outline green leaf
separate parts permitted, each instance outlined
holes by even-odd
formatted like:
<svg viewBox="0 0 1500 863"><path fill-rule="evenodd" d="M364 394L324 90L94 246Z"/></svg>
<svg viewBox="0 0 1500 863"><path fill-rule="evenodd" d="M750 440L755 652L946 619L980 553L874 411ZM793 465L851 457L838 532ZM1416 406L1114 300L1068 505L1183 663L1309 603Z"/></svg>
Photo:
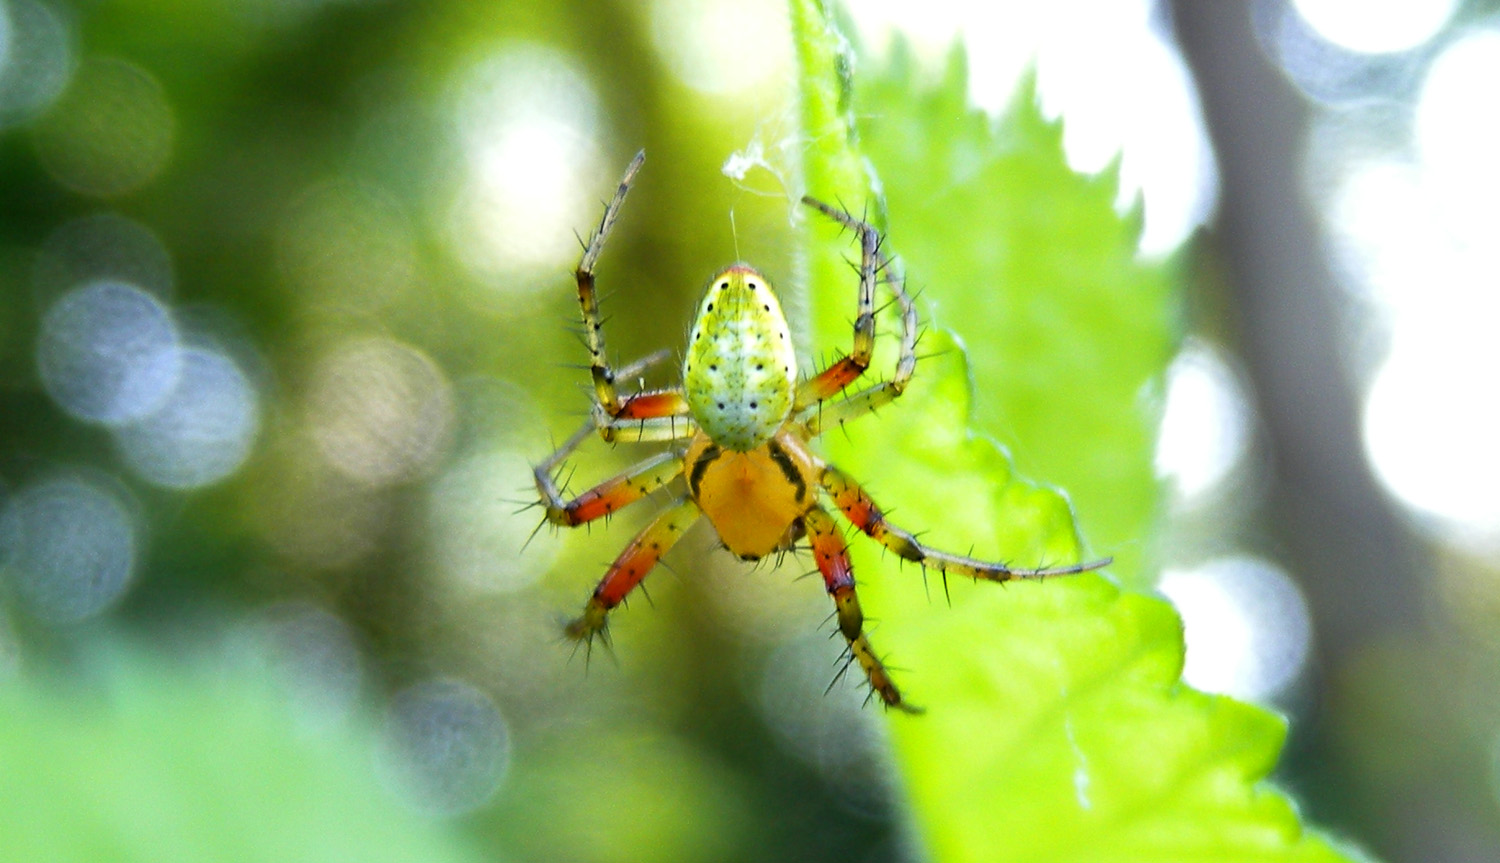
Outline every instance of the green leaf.
<svg viewBox="0 0 1500 863"><path fill-rule="evenodd" d="M863 128L863 150L880 169L893 222L893 241L912 271L915 286L926 290L933 323L953 328L965 340L976 387L972 424L1009 447L1022 471L1065 488L1072 497L1092 548L1115 556L1113 574L1132 587L1150 583L1143 572L1161 497L1151 461L1161 401L1156 387L1177 343L1177 304L1168 267L1137 260L1140 210L1123 219L1113 210L1118 188L1113 170L1092 178L1073 173L1062 157L1062 124L1044 121L1036 107L1031 81L1025 81L999 124L967 103L967 76L962 54L955 52L940 86L916 91L910 61L900 52L882 74L863 79L862 101L873 120Z"/></svg>
<svg viewBox="0 0 1500 863"><path fill-rule="evenodd" d="M967 105L964 65L956 59L935 87L922 87L902 57L851 93L849 48L814 0L791 0L793 31L800 63L806 182L810 193L883 217L927 322L953 327L928 332L916 376L904 399L825 442L824 453L863 481L894 520L934 545L1025 565L1071 562L1086 556L1066 497L1022 478L995 437L1014 445L1026 470L1074 491L1095 552L1119 556L1111 575L1129 585L1147 584L1143 560L1160 503L1151 465L1156 410L1145 396L1158 384L1175 343L1175 303L1167 273L1134 260L1140 215L1117 216L1113 176L1079 177L1066 168L1059 126L1041 117L1028 84L1000 124ZM1303 827L1289 799L1266 782L1285 737L1285 721L1261 708L1199 693L1180 683L1183 649L1180 621L1169 604L1096 574L1033 583L928 585L922 574L856 536L851 542L876 648L886 651L909 700L929 708L923 717L890 716L891 735L917 835L935 861L1338 861L1352 855ZM805 237L813 334L822 349L848 344L855 280L841 260L850 244L813 219ZM891 369L889 347L875 368Z"/></svg>

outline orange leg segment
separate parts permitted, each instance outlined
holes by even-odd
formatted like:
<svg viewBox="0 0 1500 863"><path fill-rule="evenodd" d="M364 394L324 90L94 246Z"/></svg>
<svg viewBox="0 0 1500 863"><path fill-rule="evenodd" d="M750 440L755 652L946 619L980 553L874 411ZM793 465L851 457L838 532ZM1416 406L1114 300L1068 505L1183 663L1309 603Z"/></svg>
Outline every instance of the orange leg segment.
<svg viewBox="0 0 1500 863"><path fill-rule="evenodd" d="M662 390L640 393L628 396L621 400L620 409L615 415L616 419L629 420L648 419L675 416L685 416L691 411L682 391L676 390Z"/></svg>
<svg viewBox="0 0 1500 863"><path fill-rule="evenodd" d="M565 634L573 640L589 640L606 628L608 613L622 602L696 520L699 514L696 504L689 500L680 500L659 515L631 541L610 567L588 601L582 614L565 626Z"/></svg>
<svg viewBox="0 0 1500 863"><path fill-rule="evenodd" d="M1104 567L1112 562L1111 558L1059 567L1013 568L1003 563L986 561L941 551L922 544L909 532L887 521L879 507L853 479L831 465L825 467L821 482L843 514L859 529L902 558L946 574L953 573L980 580L1001 581L1040 578L1048 576L1075 574Z"/></svg>
<svg viewBox="0 0 1500 863"><path fill-rule="evenodd" d="M582 493L570 501L564 501L548 473L537 473L537 481L544 497L547 520L556 525L570 527L586 523L615 512L639 500L670 482L682 472L683 461L669 453L662 453Z"/></svg>
<svg viewBox="0 0 1500 863"><path fill-rule="evenodd" d="M859 664L866 676L872 689L886 705L911 713L921 712L918 708L906 703L863 631L863 617L859 604L846 544L838 527L829 513L821 507L814 507L802 519L819 570L823 576L827 591L834 602L840 631L848 642L851 659Z"/></svg>

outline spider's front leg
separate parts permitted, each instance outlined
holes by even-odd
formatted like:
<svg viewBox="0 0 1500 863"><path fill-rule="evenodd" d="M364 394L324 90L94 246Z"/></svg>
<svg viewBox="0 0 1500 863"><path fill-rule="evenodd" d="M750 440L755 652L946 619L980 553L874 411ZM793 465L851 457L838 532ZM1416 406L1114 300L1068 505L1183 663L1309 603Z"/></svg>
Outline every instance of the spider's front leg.
<svg viewBox="0 0 1500 863"><path fill-rule="evenodd" d="M884 406L901 395L915 370L918 321L914 302L905 289L903 277L898 267L881 249L882 239L874 227L844 211L810 197L804 197L802 201L855 232L861 244L860 282L852 352L800 386L794 408L803 418L809 435L814 436ZM868 369L873 351L875 324L873 298L875 285L882 275L900 310L902 331L899 355L894 373L890 379L866 388L831 406L823 406L824 400L831 398L857 379Z"/></svg>
<svg viewBox="0 0 1500 863"><path fill-rule="evenodd" d="M938 571L946 577L950 573L966 576L977 580L1004 581L1076 574L1105 567L1112 562L1112 558L1056 567L1014 568L1004 563L987 561L942 551L922 544L908 531L896 526L887 520L879 507L853 479L831 465L825 465L820 482L842 513L859 529L904 559Z"/></svg>
<svg viewBox="0 0 1500 863"><path fill-rule="evenodd" d="M617 381L629 378L666 357L668 352L662 351L620 370L612 368L608 361L595 278L595 268L636 175L644 162L645 154L641 150L628 166L611 201L607 204L600 222L588 241L575 272L585 340L590 354L590 373L595 393L592 422L606 442L680 440L692 435L689 405L679 389L666 389L621 395Z"/></svg>
<svg viewBox="0 0 1500 863"><path fill-rule="evenodd" d="M581 615L565 625L565 634L572 639L591 643L594 636L605 632L609 612L621 603L697 519L700 511L692 500L682 499L660 514L630 542L610 567L590 597Z"/></svg>
<svg viewBox="0 0 1500 863"><path fill-rule="evenodd" d="M861 247L860 280L851 352L799 386L793 408L795 412L835 395L861 376L869 366L873 352L875 335L874 292L878 273L889 263L880 250L880 235L873 226L810 196L803 196L803 203L816 209L856 233Z"/></svg>
<svg viewBox="0 0 1500 863"><path fill-rule="evenodd" d="M905 702L881 660L875 653L863 629L863 616L860 608L846 544L842 535L830 514L820 506L814 506L802 519L818 568L824 579L826 589L835 604L838 625L849 646L850 660L858 663L865 674L871 688L887 706L895 707L909 713L918 713L922 710Z"/></svg>
<svg viewBox="0 0 1500 863"><path fill-rule="evenodd" d="M619 416L621 405L615 387L615 371L608 365L595 281L595 268L609 235L613 228L635 176L644 162L645 152L641 151L632 160L618 186L615 195L607 205L599 225L590 237L575 272L586 343L590 353L590 370L597 402L609 416Z"/></svg>
<svg viewBox="0 0 1500 863"><path fill-rule="evenodd" d="M682 398L678 390L636 393L622 403L625 409L619 418L601 417L597 405L593 414L576 432L545 460L534 467L534 481L549 522L561 526L575 526L613 512L641 498L672 480L682 469L681 460L662 454L636 465L620 475L589 490L570 501L565 498L554 477L557 466L597 429L609 441L681 441L691 436L696 428L688 417L678 417L676 409ZM634 374L664 357L664 351L632 364L624 372Z"/></svg>

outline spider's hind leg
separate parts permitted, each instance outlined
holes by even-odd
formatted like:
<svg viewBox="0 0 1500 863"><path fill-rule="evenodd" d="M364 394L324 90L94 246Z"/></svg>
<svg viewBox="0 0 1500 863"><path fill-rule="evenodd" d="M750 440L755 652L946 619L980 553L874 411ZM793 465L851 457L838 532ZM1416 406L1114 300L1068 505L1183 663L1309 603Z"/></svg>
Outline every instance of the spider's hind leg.
<svg viewBox="0 0 1500 863"><path fill-rule="evenodd" d="M830 514L820 506L815 506L802 518L819 571L823 576L827 591L834 602L839 630L847 642L851 662L857 662L865 674L872 691L888 706L910 713L921 713L921 709L905 701L881 660L875 653L863 628L863 615L859 605L846 544L840 530Z"/></svg>
<svg viewBox="0 0 1500 863"><path fill-rule="evenodd" d="M1004 581L1076 574L1105 567L1112 562L1112 558L1053 567L1017 568L1001 562L988 561L935 549L920 542L912 533L889 522L880 508L854 480L832 465L826 465L820 482L843 514L860 530L902 558L919 564L926 569L934 569L946 576L950 574L963 575L977 580Z"/></svg>

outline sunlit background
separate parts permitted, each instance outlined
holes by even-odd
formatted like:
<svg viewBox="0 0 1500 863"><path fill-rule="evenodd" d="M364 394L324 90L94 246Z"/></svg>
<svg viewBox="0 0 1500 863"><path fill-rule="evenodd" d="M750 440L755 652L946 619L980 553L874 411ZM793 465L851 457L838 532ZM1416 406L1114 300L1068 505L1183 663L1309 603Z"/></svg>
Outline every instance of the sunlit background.
<svg viewBox="0 0 1500 863"><path fill-rule="evenodd" d="M273 679L309 735L380 714L366 768L394 800L425 818L451 821L505 859L788 859L906 860L887 791L879 724L850 687L818 699L831 658L818 591L788 578L753 578L695 533L676 558L695 560L693 578L665 575L673 598L617 624L630 661L584 673L557 633L617 544L534 531L537 514L522 511L531 465L574 427L583 409L568 269L628 155L646 145L652 160L605 264L614 351L633 357L681 338L702 275L737 257L786 274L791 54L780 2L511 3L228 0L205 4L0 0L0 686L23 670L78 665L123 639L184 645ZM1167 377L1157 466L1171 497L1157 583L1184 616L1191 685L1275 705L1295 728L1281 775L1314 818L1394 861L1500 860L1500 428L1492 402L1500 357L1500 7L1480 0L1269 0L1247 3L862 1L847 10L870 57L901 39L936 66L957 38L968 49L974 102L997 112L1033 65L1044 110L1063 118L1070 164L1092 174L1119 162L1122 211L1144 202L1143 256L1178 261L1188 284L1188 333ZM654 798L607 827L597 813L648 788ZM596 449L578 481L618 471L625 455Z"/></svg>

